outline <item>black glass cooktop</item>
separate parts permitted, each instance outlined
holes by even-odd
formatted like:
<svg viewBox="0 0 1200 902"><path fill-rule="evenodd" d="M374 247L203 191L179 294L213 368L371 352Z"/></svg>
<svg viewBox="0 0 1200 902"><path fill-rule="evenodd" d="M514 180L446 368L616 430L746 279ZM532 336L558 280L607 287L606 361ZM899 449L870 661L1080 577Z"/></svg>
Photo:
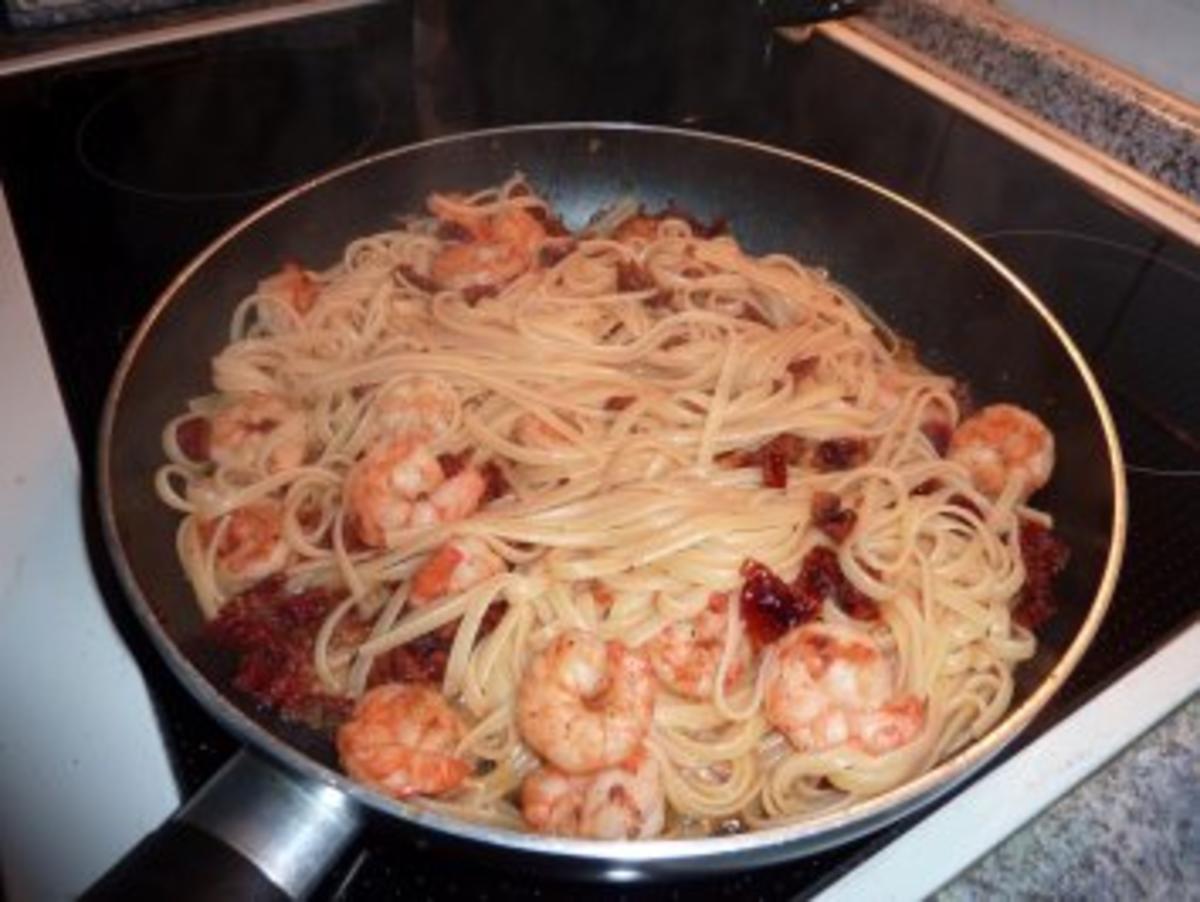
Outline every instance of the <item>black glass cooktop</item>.
<svg viewBox="0 0 1200 902"><path fill-rule="evenodd" d="M0 108L10 140L0 142L0 171L80 455L90 472L102 399L123 345L145 310L181 266L232 223L288 186L355 157L433 135L498 124L557 119L611 119L681 124L784 145L858 172L921 202L975 236L1039 290L1093 362L1113 405L1128 459L1132 517L1125 570L1110 615L1080 668L1020 743L1031 741L1196 619L1188 566L1200 527L1200 482L1176 474L1200 468L1200 396L1191 337L1200 334L1200 252L1161 233L998 136L820 36L799 45L783 42L725 4L619 3L512 3L501 16L493 3L386 4L157 48L0 80ZM575 898L787 898L812 894L906 828L911 819L839 849L784 865L706 881L644 887L573 886L477 860L391 825L375 823L323 884L322 898ZM190 794L232 754L236 744L177 686L127 611L99 542L92 541L94 565L113 617L153 689L163 733L182 790ZM83 505L95 540L91 486L83 486Z"/></svg>

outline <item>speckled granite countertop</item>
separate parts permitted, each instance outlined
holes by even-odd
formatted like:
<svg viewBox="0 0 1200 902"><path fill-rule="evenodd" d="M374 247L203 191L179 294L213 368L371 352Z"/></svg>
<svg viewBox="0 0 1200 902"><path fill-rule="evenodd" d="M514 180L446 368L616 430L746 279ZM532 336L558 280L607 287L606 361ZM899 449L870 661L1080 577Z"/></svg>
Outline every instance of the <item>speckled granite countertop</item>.
<svg viewBox="0 0 1200 902"><path fill-rule="evenodd" d="M94 0L85 11L73 11L69 5L62 6L46 21L56 23L55 27L0 30L0 63L21 61L88 44L223 20L235 15L250 15L272 13L289 14L309 5L317 9L322 5L298 0L107 0L111 7L107 15L101 13L106 0ZM364 3L382 0L360 0Z"/></svg>
<svg viewBox="0 0 1200 902"><path fill-rule="evenodd" d="M1200 697L1196 697L1119 755L1116 759L986 856L936 895L938 902L1024 898L1110 900L1143 899L1200 899Z"/></svg>
<svg viewBox="0 0 1200 902"><path fill-rule="evenodd" d="M852 26L867 34L892 40L918 53L931 66L960 77L981 90L1122 163L1195 203L1200 203L1200 107L1170 95L1089 54L1065 44L979 0L882 0Z"/></svg>

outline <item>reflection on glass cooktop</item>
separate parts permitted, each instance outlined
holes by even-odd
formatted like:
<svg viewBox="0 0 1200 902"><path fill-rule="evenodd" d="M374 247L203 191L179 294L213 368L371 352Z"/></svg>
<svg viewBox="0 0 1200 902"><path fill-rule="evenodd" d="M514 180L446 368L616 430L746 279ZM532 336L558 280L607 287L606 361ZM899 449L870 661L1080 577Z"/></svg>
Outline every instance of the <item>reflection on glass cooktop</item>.
<svg viewBox="0 0 1200 902"><path fill-rule="evenodd" d="M225 54L189 58L164 66L154 79L125 79L83 116L76 138L81 164L91 175L117 188L167 199L203 199L280 191L308 177L358 157L377 135L384 109L379 86L342 77L350 62L349 50L311 52L299 57L284 51Z"/></svg>
<svg viewBox="0 0 1200 902"><path fill-rule="evenodd" d="M1115 209L1062 173L824 39L791 46L744 29L720 48L730 56L726 83L695 63L720 30L632 44L607 62L605 89L569 91L600 52L590 41L622 41L620 28L577 29L578 52L527 59L543 32L502 33L503 23L448 2L424 4L415 37L408 7L389 4L135 53L0 82L0 112L24 140L0 146L2 177L81 456L90 462L104 391L129 332L175 272L224 229L280 191L346 159L439 133L521 120L610 117L689 124L784 145L859 172L926 205L974 235L1040 292L1098 367L1131 462L1132 519L1127 563L1110 616L1075 675L1022 741L1027 743L1194 619L1186 570L1200 517L1200 484L1153 472L1200 468L1200 396L1187 337L1198 334L1200 254ZM515 898L560 896L568 887L480 860L463 869L461 854L394 826L375 824L323 885L323 898ZM95 567L115 619L153 687L167 741L184 791L197 788L229 756L235 744L182 692L132 621L99 544L92 542ZM811 894L903 829L907 821L839 849L781 866L698 883L621 889L628 898L783 898ZM614 898L610 888L570 886L578 898Z"/></svg>

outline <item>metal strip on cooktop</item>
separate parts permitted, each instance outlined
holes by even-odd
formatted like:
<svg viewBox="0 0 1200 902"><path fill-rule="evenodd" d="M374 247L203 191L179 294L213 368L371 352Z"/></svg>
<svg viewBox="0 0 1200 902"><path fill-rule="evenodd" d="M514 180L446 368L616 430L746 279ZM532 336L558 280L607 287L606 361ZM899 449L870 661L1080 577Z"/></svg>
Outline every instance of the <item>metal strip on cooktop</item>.
<svg viewBox="0 0 1200 902"><path fill-rule="evenodd" d="M864 21L852 24L826 23L818 26L823 35L996 132L1008 140L1056 166L1101 193L1136 218L1146 220L1196 246L1200 246L1200 205L1024 110L917 52ZM808 32L802 29L781 29L782 35L791 40L805 40Z"/></svg>
<svg viewBox="0 0 1200 902"><path fill-rule="evenodd" d="M234 31L253 28L378 4L387 0L303 0L297 2L238 12L213 13L210 9L205 18L173 24L148 25L139 31L134 23L132 32L117 34L6 59L0 59L0 77L21 74L55 66ZM167 16L183 18L200 14L195 8L174 11Z"/></svg>

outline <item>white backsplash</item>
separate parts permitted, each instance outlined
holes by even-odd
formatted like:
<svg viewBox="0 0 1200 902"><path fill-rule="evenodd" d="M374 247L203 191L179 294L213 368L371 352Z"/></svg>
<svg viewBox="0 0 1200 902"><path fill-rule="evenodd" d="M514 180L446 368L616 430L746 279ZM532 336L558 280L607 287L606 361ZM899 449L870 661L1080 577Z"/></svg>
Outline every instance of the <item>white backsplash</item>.
<svg viewBox="0 0 1200 902"><path fill-rule="evenodd" d="M1184 98L1200 104L1200 0L995 0L996 6L1014 13L1029 22L1099 56L1103 57Z"/></svg>

